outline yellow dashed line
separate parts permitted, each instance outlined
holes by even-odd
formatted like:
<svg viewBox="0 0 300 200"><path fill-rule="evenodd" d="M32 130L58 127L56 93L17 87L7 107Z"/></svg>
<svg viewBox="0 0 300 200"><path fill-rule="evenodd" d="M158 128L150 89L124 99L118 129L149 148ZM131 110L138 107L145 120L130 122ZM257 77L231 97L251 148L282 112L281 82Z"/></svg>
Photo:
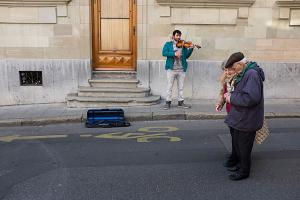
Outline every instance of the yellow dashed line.
<svg viewBox="0 0 300 200"><path fill-rule="evenodd" d="M52 135L36 136L24 136L14 135L12 136L8 136L0 137L0 141L5 142L11 142L15 140L27 140L42 139L46 139L61 138L65 138L68 136L66 135Z"/></svg>

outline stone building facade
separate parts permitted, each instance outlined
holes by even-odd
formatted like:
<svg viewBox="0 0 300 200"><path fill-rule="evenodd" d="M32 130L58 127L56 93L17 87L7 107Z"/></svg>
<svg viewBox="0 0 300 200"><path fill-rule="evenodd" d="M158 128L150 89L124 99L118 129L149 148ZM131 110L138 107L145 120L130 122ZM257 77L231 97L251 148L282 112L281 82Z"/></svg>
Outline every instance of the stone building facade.
<svg viewBox="0 0 300 200"><path fill-rule="evenodd" d="M162 45L170 39L173 29L180 29L183 33L182 38L202 46L200 50L195 50L191 58L185 86L185 97L193 99L215 99L218 86L217 79L221 72L219 66L221 61L233 52L242 51L252 60L257 61L265 70L267 77L265 94L266 98L279 99L283 98L296 99L300 98L299 88L300 84L300 0L13 0L0 0L0 90L2 95L0 105L59 102L65 102L68 93L76 92L79 86L87 85L93 70L107 70L116 69L137 71L137 75L141 86L151 88L153 94L164 96L164 86L166 77L164 67L164 58L161 54ZM39 86L21 86L20 74L24 71L41 71L43 83ZM128 48L131 53L117 53ZM105 48L110 50L110 54L105 54ZM115 19L120 20L115 22L107 21ZM100 33L105 36L97 37Z"/></svg>

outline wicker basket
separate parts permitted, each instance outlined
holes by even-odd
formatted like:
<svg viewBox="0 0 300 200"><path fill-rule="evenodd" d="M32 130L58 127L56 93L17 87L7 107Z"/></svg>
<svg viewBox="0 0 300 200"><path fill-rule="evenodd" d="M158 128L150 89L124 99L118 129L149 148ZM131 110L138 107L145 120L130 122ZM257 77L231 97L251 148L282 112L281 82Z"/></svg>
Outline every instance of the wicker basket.
<svg viewBox="0 0 300 200"><path fill-rule="evenodd" d="M262 144L265 140L270 134L270 133L266 119L264 119L263 125L261 129L257 131L256 132L255 140L257 144Z"/></svg>

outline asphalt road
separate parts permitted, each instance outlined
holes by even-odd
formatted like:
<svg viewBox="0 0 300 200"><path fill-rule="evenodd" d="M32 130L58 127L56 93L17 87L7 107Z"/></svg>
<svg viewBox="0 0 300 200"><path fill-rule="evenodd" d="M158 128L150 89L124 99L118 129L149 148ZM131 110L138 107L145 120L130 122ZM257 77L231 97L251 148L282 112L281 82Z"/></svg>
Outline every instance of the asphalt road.
<svg viewBox="0 0 300 200"><path fill-rule="evenodd" d="M133 123L131 127L103 129L87 129L81 124L66 124L35 127L20 127L0 128L0 199L7 200L120 200L203 200L207 199L250 200L295 200L300 198L300 119L274 119L269 121L272 134L263 145L254 145L253 162L250 178L242 181L235 182L228 180L228 173L222 165L230 149L230 137L227 129L222 120L144 122Z"/></svg>

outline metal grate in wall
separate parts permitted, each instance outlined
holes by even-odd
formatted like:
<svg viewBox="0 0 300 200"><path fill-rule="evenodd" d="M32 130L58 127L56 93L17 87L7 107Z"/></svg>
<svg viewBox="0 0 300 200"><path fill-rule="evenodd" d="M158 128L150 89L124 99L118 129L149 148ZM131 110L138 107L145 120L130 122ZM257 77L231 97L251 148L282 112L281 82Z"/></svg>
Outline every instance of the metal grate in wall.
<svg viewBox="0 0 300 200"><path fill-rule="evenodd" d="M43 81L42 76L42 71L19 71L20 83L21 86L42 86Z"/></svg>

